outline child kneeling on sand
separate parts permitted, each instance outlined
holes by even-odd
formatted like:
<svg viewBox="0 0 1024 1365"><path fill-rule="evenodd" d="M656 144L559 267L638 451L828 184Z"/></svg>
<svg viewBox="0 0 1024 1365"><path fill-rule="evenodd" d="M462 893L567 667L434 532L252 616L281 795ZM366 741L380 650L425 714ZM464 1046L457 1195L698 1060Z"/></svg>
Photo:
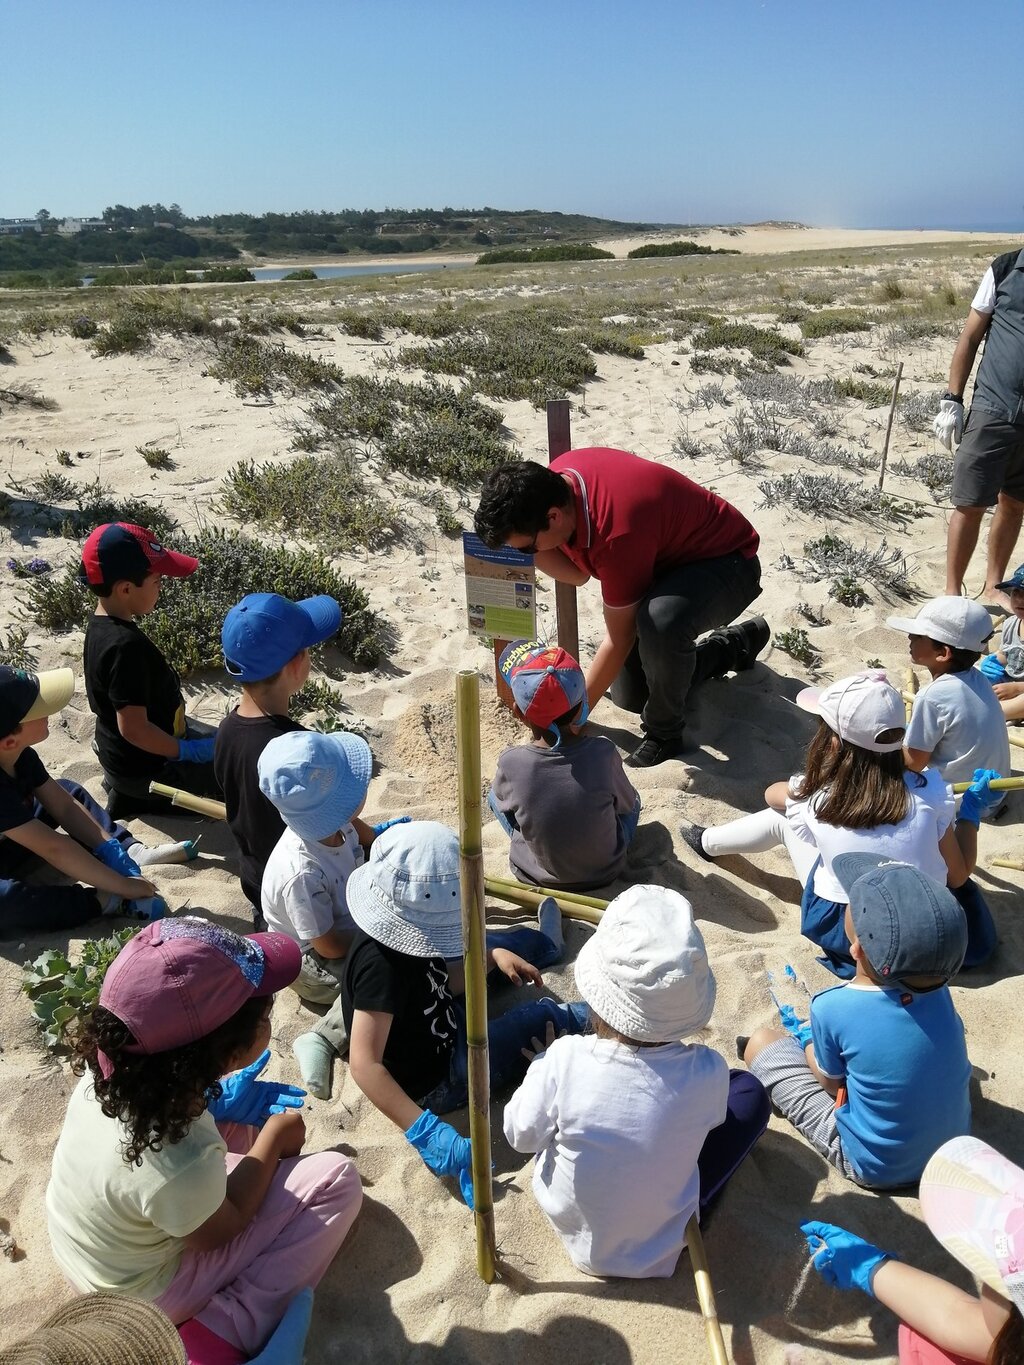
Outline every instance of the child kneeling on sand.
<svg viewBox="0 0 1024 1365"><path fill-rule="evenodd" d="M785 1029L763 1028L741 1043L745 1062L769 1092L774 1105L842 1175L863 1186L883 1189L917 1182L930 1156L944 1141L970 1132L970 1070L962 1025L947 985L960 968L967 943L965 918L951 892L915 868L866 853L846 853L836 859L834 869L847 891L846 928L856 969L853 981L818 993L812 998L809 1023L790 1013Z"/></svg>
<svg viewBox="0 0 1024 1365"><path fill-rule="evenodd" d="M991 682L1005 720L1009 723L1017 723L1024 720L1024 598L1024 563L1015 570L1011 578L998 584L997 588L1009 594L1010 612L1002 627L1000 642L997 651L982 657L978 668Z"/></svg>
<svg viewBox="0 0 1024 1365"><path fill-rule="evenodd" d="M33 747L48 738L48 719L62 710L73 694L76 679L69 668L36 674L3 666L0 676L0 941L38 932L71 929L102 915L124 915L147 920L160 918L168 909L151 882L142 878L140 864L185 861L195 853L192 843L165 845L151 850L111 819L79 784L52 779ZM59 884L61 876L71 878L75 884Z"/></svg>
<svg viewBox="0 0 1024 1365"><path fill-rule="evenodd" d="M500 755L488 800L492 810L511 838L510 867L521 881L554 888L582 890L608 884L621 873L638 824L641 800L625 774L619 751L607 737L576 732L587 720L588 708L585 677L577 661L563 649L520 639L507 646L498 664L513 694L516 717L532 730L533 743L510 747Z"/></svg>
<svg viewBox="0 0 1024 1365"><path fill-rule="evenodd" d="M300 949L279 933L241 937L200 919L180 918L147 927L129 941L107 971L98 1002L79 1027L73 1067L82 1077L72 1095L55 1154L46 1200L51 1246L58 1263L76 1290L126 1293L156 1303L179 1327L190 1358L234 1365L259 1352L296 1294L319 1281L338 1250L361 1205L361 1183L353 1163L333 1150L303 1157L302 1090L255 1079L268 1061L273 993L291 984L300 969Z"/></svg>
<svg viewBox="0 0 1024 1365"><path fill-rule="evenodd" d="M762 1086L747 1073L731 1071L720 1054L696 1042L684 1042L708 1025L717 988L689 902L675 891L655 886L635 886L609 904L593 937L582 948L575 964L576 985L590 1009L592 1033L558 1039L536 1057L504 1112L504 1132L513 1149L537 1153L533 1182L534 1193L578 1269L595 1276L652 1277L673 1275L689 1218L704 1213L765 1130L771 1108Z"/></svg>
<svg viewBox="0 0 1024 1365"><path fill-rule="evenodd" d="M416 821L392 827L375 840L366 863L350 874L347 890L349 910L358 928L346 959L342 996L352 1078L377 1109L399 1126L432 1172L458 1178L464 1199L472 1205L470 1142L436 1116L467 1104L468 1072L462 937L459 842L453 831L436 822ZM518 1082L528 1065L522 1051L535 1038L543 1038L549 1024L559 1032L579 1033L586 1023L587 1008L540 998L491 1020L488 1026L491 1085L496 1088ZM549 899L539 932L523 928L487 935L487 964L517 984L542 985L539 968L558 960L563 949L557 907Z"/></svg>

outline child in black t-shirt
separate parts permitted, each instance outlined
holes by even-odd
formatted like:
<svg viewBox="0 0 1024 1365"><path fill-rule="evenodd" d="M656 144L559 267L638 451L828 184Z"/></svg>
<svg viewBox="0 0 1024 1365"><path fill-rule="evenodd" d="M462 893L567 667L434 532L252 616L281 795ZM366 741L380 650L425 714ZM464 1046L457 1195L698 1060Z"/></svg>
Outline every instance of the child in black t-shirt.
<svg viewBox="0 0 1024 1365"><path fill-rule="evenodd" d="M149 783L154 780L201 795L221 797L213 768L213 728L186 719L179 678L158 648L135 623L134 617L148 615L157 604L163 576L182 578L191 575L199 566L196 558L166 549L144 527L123 523L101 525L90 534L82 550L82 578L99 601L85 631L84 672L89 705L96 716L96 747L108 792L108 812L116 818L140 812L167 809L167 801L149 795Z"/></svg>
<svg viewBox="0 0 1024 1365"><path fill-rule="evenodd" d="M436 1116L466 1104L468 1074L462 943L458 839L452 831L436 822L416 821L395 826L376 837L366 863L352 871L346 889L348 908L358 928L348 952L342 986L342 1006L349 1039L349 1064L353 1079L381 1112L397 1124L435 1174L457 1176L466 1202L472 1203L469 1141ZM522 1050L549 1032L579 1034L587 1022L587 1007L540 998L490 1021L488 1026L491 1085L496 1088L519 1082L528 1064ZM523 928L487 936L487 962L516 984L542 985L538 967L557 960L561 952L561 931L556 903L549 901L541 916L541 932Z"/></svg>
<svg viewBox="0 0 1024 1365"><path fill-rule="evenodd" d="M71 669L51 670L37 674L0 666L0 940L41 931L71 929L101 915L127 914L134 918L158 919L167 911L153 884L142 877L139 863L187 860L192 845L170 845L149 850L121 826L115 825L83 788L65 780L52 780L32 746L48 736L48 718L62 710L73 694L75 682ZM46 883L47 872L72 878L74 885ZM31 884L23 880L30 872L34 879Z"/></svg>
<svg viewBox="0 0 1024 1365"><path fill-rule="evenodd" d="M307 680L310 669L309 649L334 635L342 623L340 603L326 595L295 602L275 593L248 594L226 614L222 629L222 644L226 671L241 684L241 700L219 726L214 747L214 770L225 800L228 823L240 851L240 884L251 905L257 929L262 928L261 889L265 863L286 828L279 812L260 789L257 764L266 744L283 733L303 730L303 726L288 715L288 702Z"/></svg>

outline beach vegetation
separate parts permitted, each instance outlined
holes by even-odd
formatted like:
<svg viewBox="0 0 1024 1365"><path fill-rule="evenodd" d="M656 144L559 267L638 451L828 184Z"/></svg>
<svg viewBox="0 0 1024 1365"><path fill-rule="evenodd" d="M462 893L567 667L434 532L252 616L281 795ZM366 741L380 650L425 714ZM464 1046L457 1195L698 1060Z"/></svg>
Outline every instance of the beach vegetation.
<svg viewBox="0 0 1024 1365"><path fill-rule="evenodd" d="M526 248L501 247L484 253L477 258L476 265L490 265L512 263L526 263L605 260L614 258L614 253L583 243L563 243L555 245Z"/></svg>
<svg viewBox="0 0 1024 1365"><path fill-rule="evenodd" d="M939 410L940 394L919 391L901 394L898 400L898 411L900 419L908 430L918 432L930 431L935 417Z"/></svg>
<svg viewBox="0 0 1024 1365"><path fill-rule="evenodd" d="M69 450L65 449L60 449L55 452L56 463L63 467L74 467L74 460Z"/></svg>
<svg viewBox="0 0 1024 1365"><path fill-rule="evenodd" d="M11 626L5 635L0 632L0 664L13 668L35 670L37 663L35 653L27 646L28 632L24 627Z"/></svg>
<svg viewBox="0 0 1024 1365"><path fill-rule="evenodd" d="M174 467L171 455L167 449L151 445L145 444L136 447L136 452L140 454L148 467L156 469L169 469Z"/></svg>
<svg viewBox="0 0 1024 1365"><path fill-rule="evenodd" d="M797 605L797 611L812 627L823 627L830 624L830 620L825 613L824 608L801 600Z"/></svg>
<svg viewBox="0 0 1024 1365"><path fill-rule="evenodd" d="M736 256L741 254L737 249L715 248L697 243L691 240L681 240L667 243L647 243L628 252L627 259L640 259L660 257L677 257L691 255L727 255Z"/></svg>
<svg viewBox="0 0 1024 1365"><path fill-rule="evenodd" d="M911 516L904 505L882 494L875 488L869 488L835 474L817 474L800 472L762 481L758 486L761 496L760 507L789 506L806 515L821 517L829 516L854 518L863 517L891 521L903 526Z"/></svg>
<svg viewBox="0 0 1024 1365"><path fill-rule="evenodd" d="M288 272L283 278L284 281L310 281L318 279L318 277L315 270L308 268L300 268Z"/></svg>
<svg viewBox="0 0 1024 1365"><path fill-rule="evenodd" d="M98 330L98 325L92 317L84 314L79 314L70 321L67 329L70 335L81 340L88 340L95 336Z"/></svg>
<svg viewBox="0 0 1024 1365"><path fill-rule="evenodd" d="M798 323L804 339L816 339L846 333L871 331L871 321L865 313L852 309L836 309L810 313Z"/></svg>
<svg viewBox="0 0 1024 1365"><path fill-rule="evenodd" d="M740 323L714 318L693 334L692 344L697 351L709 351L719 349L747 349L755 359L772 366L788 364L791 356L802 356L805 350L799 341L784 336L775 328L762 328L750 323Z"/></svg>
<svg viewBox="0 0 1024 1365"><path fill-rule="evenodd" d="M74 964L63 948L47 950L33 961L24 964L22 989L32 1002L32 1016L42 1032L44 1045L53 1051L64 1047L79 1022L97 1003L106 972L123 947L137 933L138 925L128 925L117 930L108 938L84 940Z"/></svg>
<svg viewBox="0 0 1024 1365"><path fill-rule="evenodd" d="M795 660L813 670L822 662L822 655L815 645L811 642L805 629L798 627L774 632L774 644Z"/></svg>
<svg viewBox="0 0 1024 1365"><path fill-rule="evenodd" d="M829 596L846 606L856 608L866 604L871 600L863 585L855 575L847 573L838 576L832 580L829 586Z"/></svg>
<svg viewBox="0 0 1024 1365"><path fill-rule="evenodd" d="M204 372L211 377L232 384L237 395L242 398L267 397L280 390L303 392L316 389L329 389L340 383L343 377L342 372L336 365L302 351L290 350L281 343L267 343L250 334L235 333L220 338L215 357Z"/></svg>
<svg viewBox="0 0 1024 1365"><path fill-rule="evenodd" d="M884 538L874 549L867 546L857 547L842 537L830 532L804 544L804 572L810 579L837 581L847 578L870 582L878 588L902 598L909 598L913 591L906 558L898 549L890 549Z"/></svg>
<svg viewBox="0 0 1024 1365"><path fill-rule="evenodd" d="M0 403L16 404L43 411L53 411L58 409L59 405L56 400L41 394L32 385L21 383L15 383L0 387Z"/></svg>

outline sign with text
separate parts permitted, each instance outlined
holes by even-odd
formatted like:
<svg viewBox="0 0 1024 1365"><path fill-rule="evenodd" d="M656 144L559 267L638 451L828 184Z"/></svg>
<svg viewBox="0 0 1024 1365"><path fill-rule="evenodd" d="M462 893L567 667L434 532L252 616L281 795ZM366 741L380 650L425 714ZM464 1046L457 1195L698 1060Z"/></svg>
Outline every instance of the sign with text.
<svg viewBox="0 0 1024 1365"><path fill-rule="evenodd" d="M463 537L468 625L470 632L482 636L508 640L524 637L533 639L536 635L536 589L533 557L508 547L490 549L474 533L464 532Z"/></svg>

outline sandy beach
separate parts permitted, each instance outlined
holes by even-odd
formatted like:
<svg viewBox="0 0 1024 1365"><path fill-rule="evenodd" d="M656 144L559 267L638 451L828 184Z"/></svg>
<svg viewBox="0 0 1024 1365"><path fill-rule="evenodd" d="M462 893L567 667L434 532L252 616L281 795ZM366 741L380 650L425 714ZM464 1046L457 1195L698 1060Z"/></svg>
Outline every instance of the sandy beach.
<svg viewBox="0 0 1024 1365"><path fill-rule="evenodd" d="M782 850L712 866L697 859L678 835L681 819L707 825L760 808L764 786L797 770L814 723L792 703L799 688L880 661L902 685L909 662L906 638L885 628L885 617L908 603L873 581L861 606L843 605L809 569L803 545L831 529L859 547L899 549L917 601L942 591L947 505L910 471L921 457L941 454L929 430L896 419L885 490L905 500L900 520L801 511L784 501L767 507L763 483L787 474L838 472L867 488L875 486L888 406L845 399L828 413L793 410L785 424L861 453L863 469L834 471L768 447L741 462L722 451L745 400L733 375L693 373L694 350L674 337L644 345L645 359L598 354L598 377L572 399L573 445L613 445L664 461L724 495L758 526L765 588L756 606L776 632L804 630L822 662L810 669L772 642L752 671L698 689L688 723L702 745L694 757L632 774L645 808L626 874L607 894L642 881L674 887L692 900L718 980L718 1001L707 1039L734 1065L736 1037L775 1020L766 974L791 963L812 993L833 983L799 933L799 888ZM496 1220L503 1279L489 1288L475 1276L473 1222L449 1184L430 1176L398 1130L375 1112L339 1064L331 1102L309 1102L308 1148L339 1145L357 1161L367 1198L352 1234L318 1290L307 1359L314 1365L387 1361L634 1365L708 1358L688 1258L668 1281L594 1281L575 1271L530 1194L531 1165L500 1138L501 1096L494 1100ZM159 338L148 352L101 357L65 333L17 334L0 385L17 381L57 401L52 412L0 400L0 463L8 487L55 471L166 505L185 531L228 521L215 503L224 474L240 460L288 461L300 400L245 401L207 372L208 358L181 338ZM877 1197L841 1180L783 1120L777 1119L729 1187L704 1234L730 1357L741 1365L895 1361L896 1320L871 1300L830 1290L810 1274L798 1224L809 1216L841 1224L966 1287L969 1280L929 1237L914 1197ZM415 533L382 550L334 557L391 625L396 642L378 669L349 669L342 688L351 719L369 738L378 765L365 811L374 819L401 814L456 822L454 674L461 667L481 670L483 774L522 732L493 699L491 652L467 633L461 546L412 507ZM0 1226L19 1250L0 1259L0 1345L16 1339L70 1294L49 1253L43 1203L51 1156L73 1081L65 1062L46 1055L20 990L21 964L55 943L41 936L0 949ZM953 985L973 1065L974 1132L1013 1157L1023 1149L1024 1080L1015 1043L1024 943L1019 916L1024 874L990 866L993 856L1019 856L1023 800L1013 796L1007 815L981 828L978 877L1000 930L997 956ZM829 281L839 308L853 279L824 260L789 279L785 257L792 252L899 246L903 286L922 293L949 279L966 299L1001 241L993 235L768 227L706 234L700 242L773 257L770 273L796 297ZM880 325L811 341L784 373L800 380L852 375L887 384L897 355L904 365L902 394L936 397L944 386L954 334L893 338ZM172 909L204 914L244 932L247 916L227 828L180 814L130 824L153 842L204 834L195 865L154 869ZM332 299L359 307L358 281L343 294L302 293L303 307L324 325L285 343L352 373L370 373L406 341L365 342L330 324ZM90 748L94 724L81 686L40 752L52 775L80 779L98 797L100 772ZM289 1044L313 1016L296 995L285 991L274 1005L273 1074L299 1081ZM42 555L59 571L78 556L74 540L23 531L13 522L2 527L3 560ZM522 400L499 403L514 443L529 458L546 459L545 415ZM82 634L51 635L24 621L38 666L81 665ZM226 674L189 679L190 711L215 723L234 703ZM601 635L600 596L592 584L579 591L581 655L589 659ZM575 999L571 961L590 930L566 923L566 964L545 974L553 995ZM627 751L638 723L603 700L592 723ZM508 876L505 835L489 817L483 832L488 873ZM3 569L0 633L20 619L23 586ZM437 278L414 285L394 279L388 301L438 302ZM650 292L676 290L682 267L651 262ZM405 504L408 481L371 470L385 499ZM540 631L554 635L554 591L540 577ZM459 297L497 288L494 276L459 272ZM172 467L150 470L137 450L148 443L170 451ZM924 250L941 242L963 248L940 263ZM604 279L591 269L569 282L581 290ZM980 553L967 580L972 593L984 582ZM618 258L640 242L619 239L605 244ZM500 280L514 303L519 287L510 270ZM740 310L767 326L765 303ZM75 468L58 468L56 451L70 451ZM468 528L474 493L456 513ZM706 391L719 384L727 405Z"/></svg>

